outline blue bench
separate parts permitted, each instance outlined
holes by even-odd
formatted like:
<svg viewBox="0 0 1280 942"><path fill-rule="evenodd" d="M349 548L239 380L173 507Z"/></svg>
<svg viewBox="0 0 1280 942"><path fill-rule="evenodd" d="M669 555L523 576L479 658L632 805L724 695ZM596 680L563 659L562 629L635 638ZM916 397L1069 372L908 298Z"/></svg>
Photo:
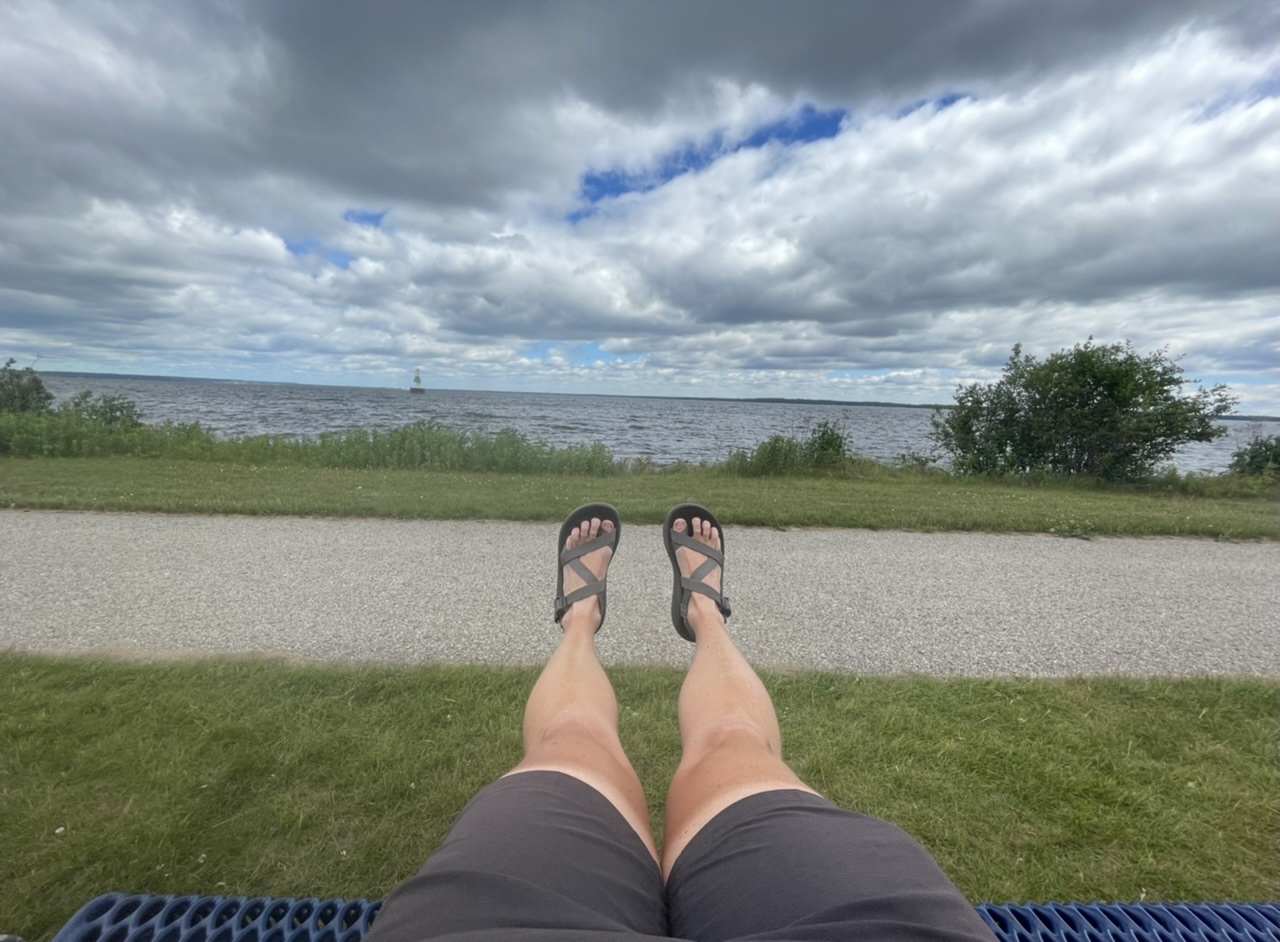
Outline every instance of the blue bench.
<svg viewBox="0 0 1280 942"><path fill-rule="evenodd" d="M371 926L382 903L365 900L171 896L133 896L109 893L88 903L61 929L53 942L360 942ZM979 905L976 909L1002 942L1280 942L1280 906L1272 904L1155 904L1077 904Z"/></svg>

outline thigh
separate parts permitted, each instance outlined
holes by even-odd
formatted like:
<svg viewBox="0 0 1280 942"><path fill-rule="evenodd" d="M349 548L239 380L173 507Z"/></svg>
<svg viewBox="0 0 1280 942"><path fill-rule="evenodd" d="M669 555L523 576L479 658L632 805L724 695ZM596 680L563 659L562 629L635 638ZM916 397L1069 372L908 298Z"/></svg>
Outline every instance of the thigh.
<svg viewBox="0 0 1280 942"><path fill-rule="evenodd" d="M424 942L475 933L471 938L521 938L605 939L616 933L628 937L666 937L667 924L663 885L658 867L642 841L614 806L592 787L569 775L545 770L509 775L486 787L469 803L442 844L421 869L390 896L378 916L368 942Z"/></svg>
<svg viewBox="0 0 1280 942"><path fill-rule="evenodd" d="M656 862L657 856L644 790L615 733L610 730L563 722L556 731L528 750L519 765L509 775L525 774L532 771L547 771L567 774L585 783L605 797L629 823L648 849Z"/></svg>
<svg viewBox="0 0 1280 942"><path fill-rule="evenodd" d="M864 940L874 942L928 938L992 942L994 936L925 849L899 828L884 821L840 809L822 797L803 791L771 791L748 797L726 808L697 833L676 861L667 884L671 935L706 940L726 940L749 937L754 940Z"/></svg>
<svg viewBox="0 0 1280 942"><path fill-rule="evenodd" d="M754 794L780 790L800 790L815 793L775 754L769 750L762 738L745 729L726 729L718 732L711 743L690 757L688 752L675 773L667 797L663 857L665 874L669 874L675 863L700 830L728 807Z"/></svg>

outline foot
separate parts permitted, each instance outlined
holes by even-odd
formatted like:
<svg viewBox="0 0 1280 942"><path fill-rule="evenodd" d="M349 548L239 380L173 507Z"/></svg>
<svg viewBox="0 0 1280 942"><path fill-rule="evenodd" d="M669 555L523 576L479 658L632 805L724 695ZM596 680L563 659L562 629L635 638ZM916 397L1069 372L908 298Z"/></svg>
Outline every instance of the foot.
<svg viewBox="0 0 1280 942"><path fill-rule="evenodd" d="M690 593L687 620L696 637L706 627L724 627L725 620L716 604L710 597L696 593ZM695 517L692 519L693 529L688 535L695 540L706 544L713 549L721 550L720 531L708 521ZM682 576L690 577L708 557L682 545L677 548L675 554ZM703 578L704 583L717 591L721 591L722 570L718 566ZM673 532L684 534L686 530L686 520L678 519L672 523Z"/></svg>
<svg viewBox="0 0 1280 942"><path fill-rule="evenodd" d="M584 630L593 636L603 621L598 595L583 599L571 605L562 617L561 624L566 632ZM571 549L595 539L602 533L614 532L614 521L591 518L570 531L563 549ZM613 555L613 548L603 547L580 558L581 562L599 579L604 579ZM568 596L571 592L584 586L587 582L570 566L565 566L563 572L564 595Z"/></svg>

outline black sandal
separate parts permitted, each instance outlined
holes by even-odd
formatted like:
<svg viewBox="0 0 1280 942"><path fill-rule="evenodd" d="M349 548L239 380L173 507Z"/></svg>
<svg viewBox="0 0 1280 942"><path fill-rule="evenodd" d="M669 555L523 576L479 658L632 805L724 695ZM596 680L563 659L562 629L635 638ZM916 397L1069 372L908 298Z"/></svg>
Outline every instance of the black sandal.
<svg viewBox="0 0 1280 942"><path fill-rule="evenodd" d="M725 536L723 528L717 518L707 508L694 504L682 504L673 508L667 516L663 531L663 540L673 568L672 619L676 631L688 641L697 641L688 621L688 608L693 592L712 598L725 620L731 616L731 607L727 595L723 594L723 579ZM708 522L720 533L721 549L717 550L706 543L691 537L694 516ZM689 576L683 576L675 552L681 546L686 547L708 558ZM701 581L717 567L721 569L721 590L717 591ZM678 533L672 529L674 522L681 519L686 521L685 533Z"/></svg>
<svg viewBox="0 0 1280 942"><path fill-rule="evenodd" d="M621 523L617 510L608 503L593 503L578 508L568 515L560 528L557 545L557 596L554 603L555 622L560 623L567 610L578 601L598 595L602 627L607 608L607 575L599 580L579 558L605 547L611 547L616 555ZM598 537L570 549L565 549L565 544L571 531L584 522L588 522L594 518L612 521L615 527L611 533L601 530ZM564 566L569 566L585 581L585 585L573 591L566 597L564 593Z"/></svg>

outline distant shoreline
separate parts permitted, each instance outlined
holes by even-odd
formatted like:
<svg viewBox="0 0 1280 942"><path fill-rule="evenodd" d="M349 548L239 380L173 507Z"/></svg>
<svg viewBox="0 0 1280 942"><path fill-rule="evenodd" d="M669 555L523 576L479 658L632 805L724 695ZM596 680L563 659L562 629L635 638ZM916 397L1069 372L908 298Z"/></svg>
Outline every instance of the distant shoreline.
<svg viewBox="0 0 1280 942"><path fill-rule="evenodd" d="M606 398L652 399L737 402L801 405L818 405L915 409L951 409L953 404L921 404L868 400L845 400L772 397L663 396L632 394L538 392L537 395L563 396L588 396ZM292 386L371 389L396 389L400 387L350 387L313 383L152 375L142 374L120 374L41 370L43 375L74 379L144 380L162 382L185 382L219 384ZM1231 415L1218 417L1224 421L1255 421L1280 422L1280 416L1260 415ZM492 393L506 395L517 395L526 391L427 389L428 392L474 393Z"/></svg>

